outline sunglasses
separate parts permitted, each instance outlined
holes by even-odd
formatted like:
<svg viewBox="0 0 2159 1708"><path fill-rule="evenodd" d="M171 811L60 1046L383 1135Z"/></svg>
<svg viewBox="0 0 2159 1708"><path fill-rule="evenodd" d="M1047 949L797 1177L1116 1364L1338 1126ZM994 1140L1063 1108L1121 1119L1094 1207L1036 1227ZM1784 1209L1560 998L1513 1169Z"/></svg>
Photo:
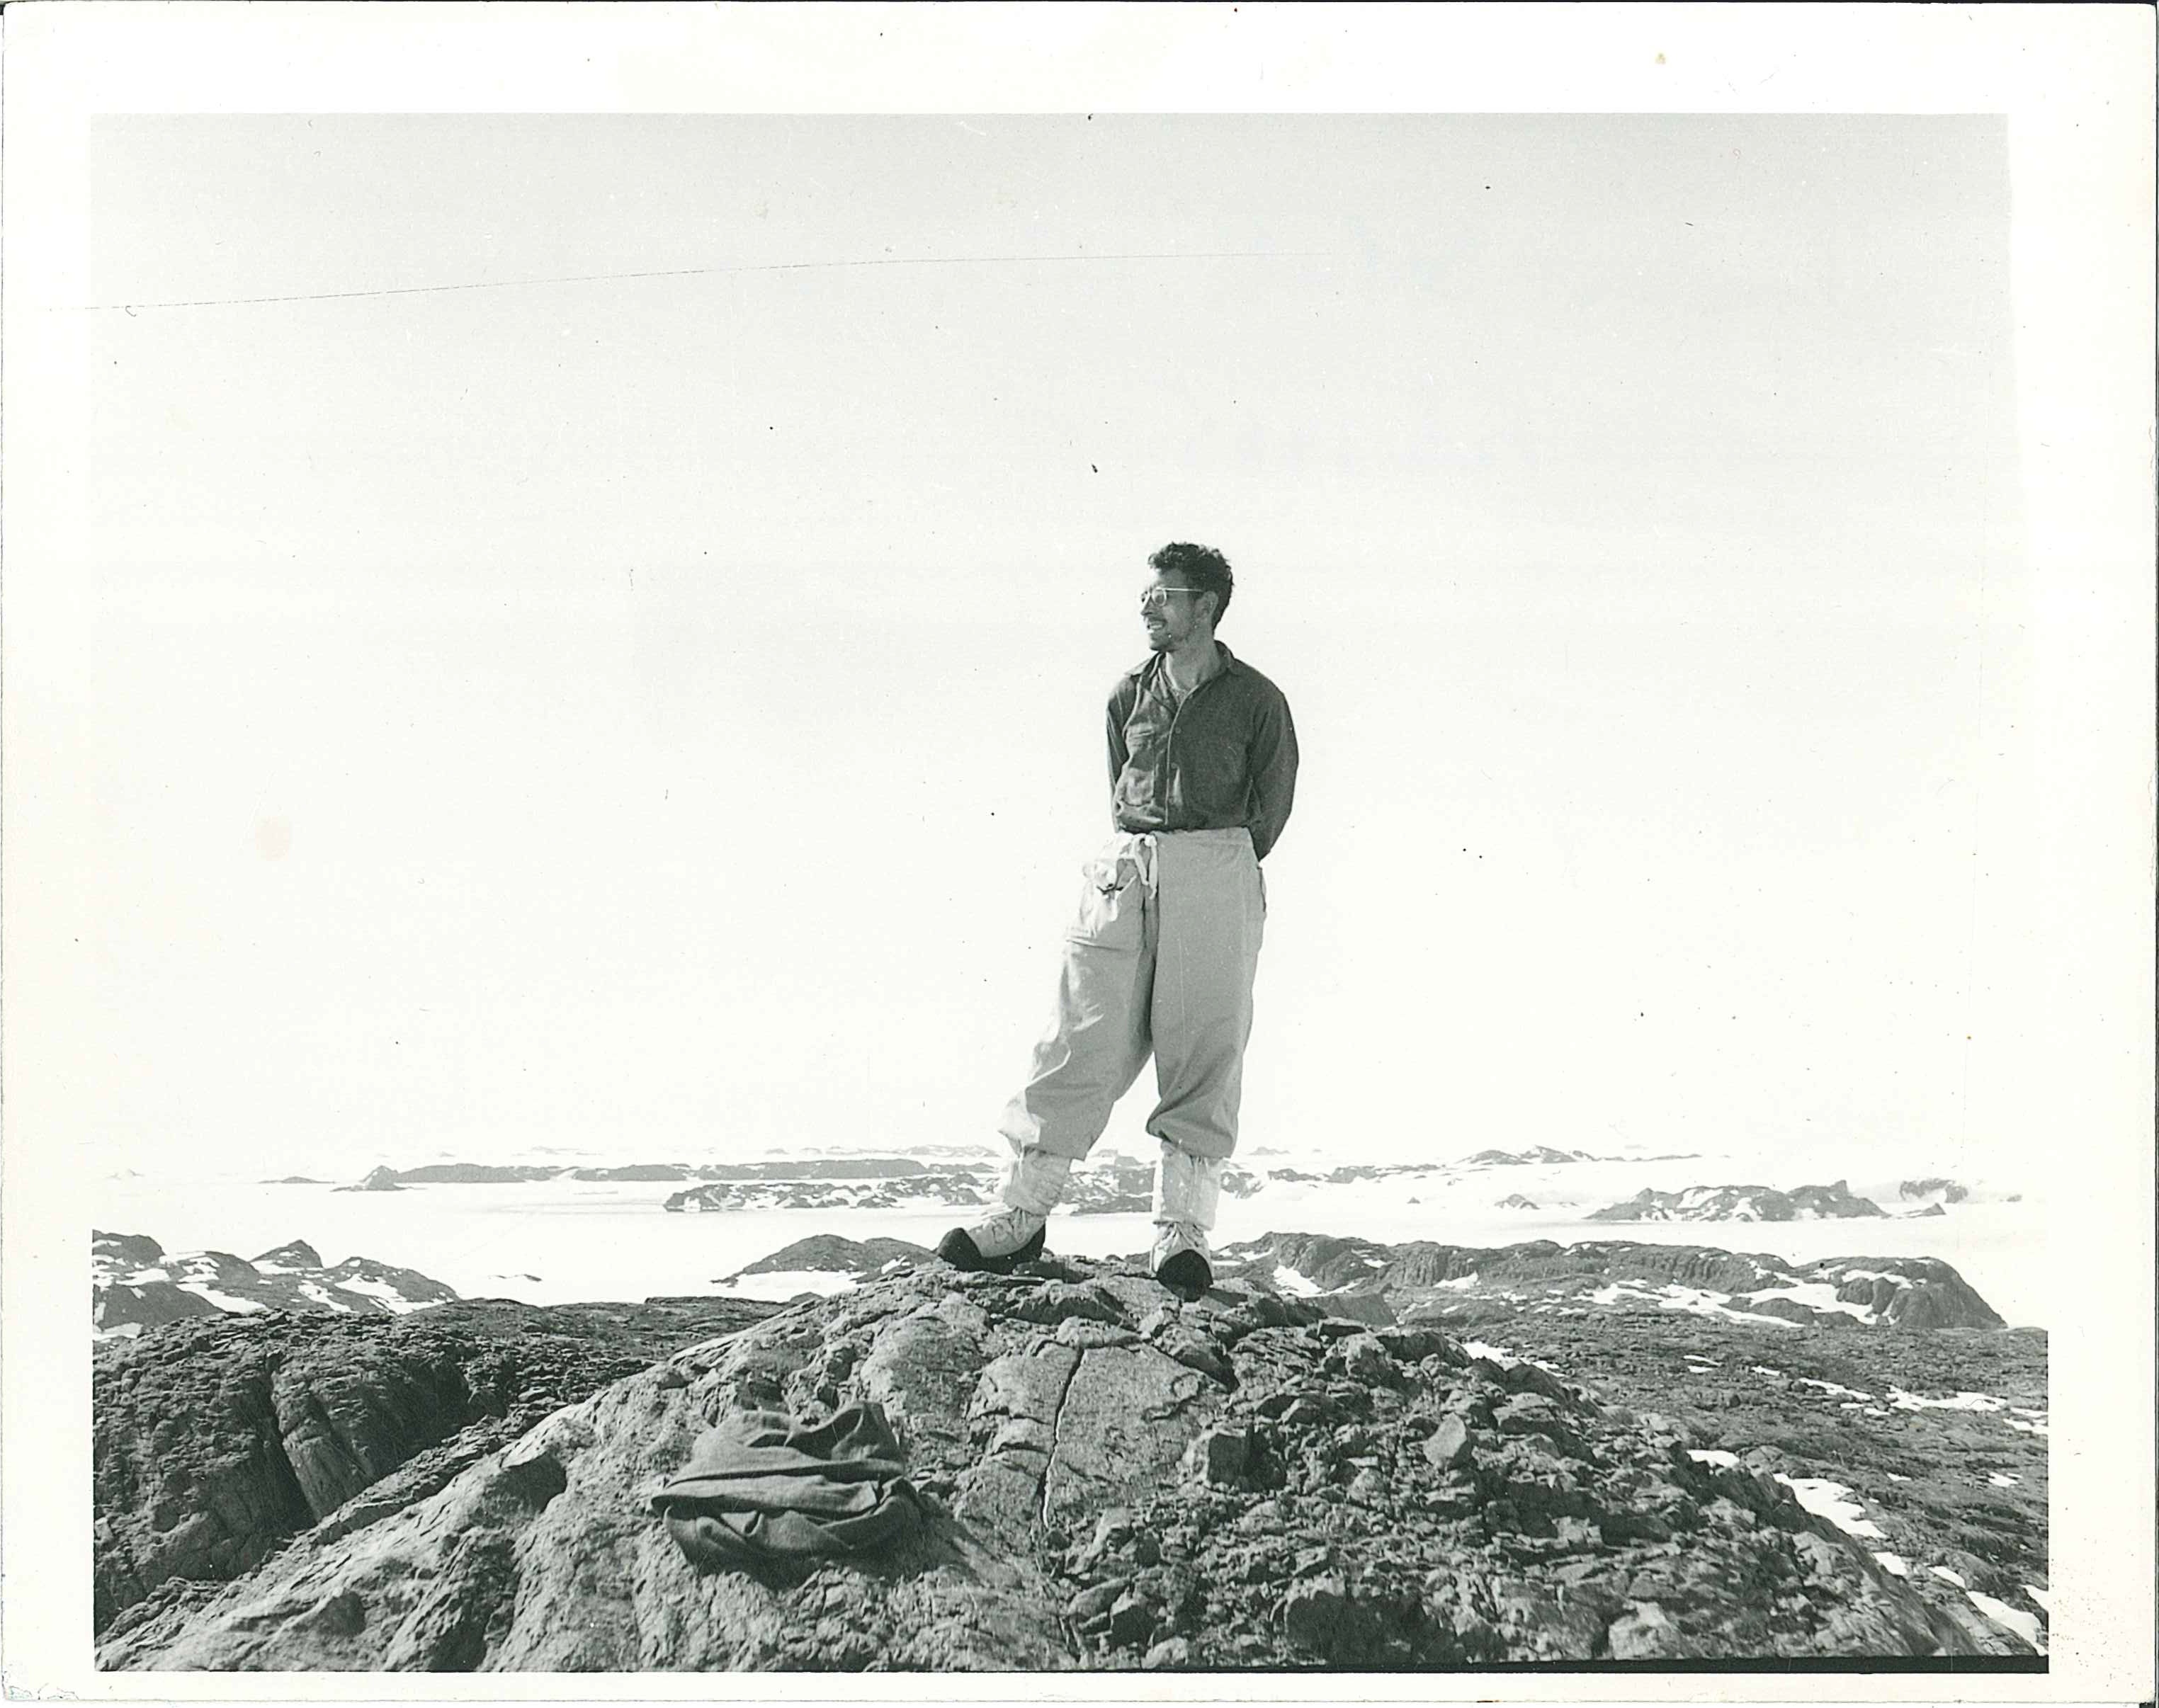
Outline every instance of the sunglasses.
<svg viewBox="0 0 2159 1708"><path fill-rule="evenodd" d="M1188 587L1149 587L1142 590L1139 601L1142 609L1149 609L1166 604L1170 594L1196 594L1207 590Z"/></svg>

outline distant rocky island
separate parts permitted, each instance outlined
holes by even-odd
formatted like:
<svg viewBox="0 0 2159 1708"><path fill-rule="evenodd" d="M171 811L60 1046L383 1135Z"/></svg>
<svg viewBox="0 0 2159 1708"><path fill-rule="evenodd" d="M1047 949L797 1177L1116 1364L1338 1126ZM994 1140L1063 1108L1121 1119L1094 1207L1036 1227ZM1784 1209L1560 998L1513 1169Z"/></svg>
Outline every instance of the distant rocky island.
<svg viewBox="0 0 2159 1708"><path fill-rule="evenodd" d="M1644 1188L1635 1198L1590 1214L1591 1221L1747 1221L1775 1222L1834 1219L1882 1218L1887 1214L1872 1200L1851 1194L1847 1182L1841 1180L1827 1185L1803 1185L1785 1192L1757 1185L1694 1186L1673 1193Z"/></svg>
<svg viewBox="0 0 2159 1708"><path fill-rule="evenodd" d="M1648 1157L1619 1158L1584 1151L1571 1151L1540 1144L1519 1152L1489 1147L1457 1159L1412 1163L1345 1164L1320 1172L1287 1167L1270 1170L1268 1178L1287 1182L1331 1184L1344 1184L1436 1174L1452 1174L1492 1168L1627 1161L1646 1162L1693 1159L1695 1153L1672 1153Z"/></svg>
<svg viewBox="0 0 2159 1708"><path fill-rule="evenodd" d="M401 1170L382 1165L370 1171L360 1181L338 1190L388 1191L420 1185L466 1184L523 1184L562 1179L588 1182L674 1183L688 1181L743 1182L847 1181L921 1178L943 1172L915 1158L892 1156L765 1161L733 1164L652 1162L605 1167L572 1165L500 1165L466 1162L435 1163ZM966 1172L991 1172L995 1165L983 1162L954 1166ZM269 1183L320 1184L298 1176Z"/></svg>
<svg viewBox="0 0 2159 1708"><path fill-rule="evenodd" d="M734 1175L673 1193L663 1203L666 1211L691 1214L787 1209L844 1210L887 1209L933 1203L968 1208L991 1203L996 1194L998 1174L993 1165L985 1162L925 1167L920 1164L886 1174L818 1175L806 1171Z"/></svg>
<svg viewBox="0 0 2159 1708"><path fill-rule="evenodd" d="M817 1239L775 1251L749 1271L848 1271L857 1286L784 1307L713 1299L551 1308L459 1302L403 1316L301 1317L282 1310L172 1324L99 1347L94 1363L98 1658L104 1669L434 1670L1423 1669L1513 1664L1892 1657L1922 1667L2041 1666L2048 1612L2046 1337L2009 1329L1947 1263L1887 1257L1791 1265L1770 1255L1617 1241L1468 1248L1297 1233L1229 1245L1209 1295L1184 1305L1150 1279L1142 1260L1046 1259L1010 1276L959 1274L903 1241ZM760 1409L812 1421L867 1401L895 1426L923 1521L879 1556L766 1571L695 1568L646 1505L710 1422Z"/></svg>
<svg viewBox="0 0 2159 1708"><path fill-rule="evenodd" d="M147 1328L194 1317L269 1311L354 1315L399 1314L458 1298L451 1288L414 1271L357 1255L328 1267L311 1245L297 1240L246 1260L218 1250L169 1255L150 1236L98 1232L92 1238L92 1309L94 1333L101 1339L138 1334Z"/></svg>
<svg viewBox="0 0 2159 1708"><path fill-rule="evenodd" d="M898 1208L936 1202L964 1209L997 1203L1002 1169L989 1162L924 1167L888 1176L855 1177L778 1172L793 1165L774 1165L774 1172L728 1177L670 1195L664 1206L667 1210L688 1213L780 1209L854 1209ZM1069 1214L1143 1214L1152 1208L1154 1165L1111 1154L1074 1169L1059 1208ZM1261 1189L1265 1178L1231 1162L1223 1172L1223 1192L1234 1198L1249 1197Z"/></svg>

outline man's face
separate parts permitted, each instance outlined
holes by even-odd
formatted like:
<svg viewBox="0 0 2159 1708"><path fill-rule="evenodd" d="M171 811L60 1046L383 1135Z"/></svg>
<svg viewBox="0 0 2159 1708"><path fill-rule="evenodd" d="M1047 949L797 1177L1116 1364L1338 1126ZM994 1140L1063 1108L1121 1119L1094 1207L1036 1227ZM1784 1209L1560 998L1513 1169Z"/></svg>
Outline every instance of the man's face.
<svg viewBox="0 0 2159 1708"><path fill-rule="evenodd" d="M1142 613L1151 649L1158 652L1171 650L1193 638L1202 627L1203 594L1190 590L1179 577L1156 575L1143 588L1141 596Z"/></svg>

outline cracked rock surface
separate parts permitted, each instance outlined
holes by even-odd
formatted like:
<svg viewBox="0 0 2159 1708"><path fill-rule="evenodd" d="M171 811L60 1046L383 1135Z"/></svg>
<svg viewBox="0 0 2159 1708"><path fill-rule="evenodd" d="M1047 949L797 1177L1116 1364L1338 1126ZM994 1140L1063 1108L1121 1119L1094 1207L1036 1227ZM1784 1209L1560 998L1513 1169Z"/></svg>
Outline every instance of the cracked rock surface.
<svg viewBox="0 0 2159 1708"><path fill-rule="evenodd" d="M536 1307L501 1301L460 1302L403 1317L264 1312L178 1323L99 1348L93 1363L95 1555L93 1620L100 1633L127 1629L145 1602L184 1605L256 1566L295 1534L314 1527L318 1540L374 1522L513 1442L554 1410L641 1369L686 1341L758 1321L777 1307L730 1299Z"/></svg>
<svg viewBox="0 0 2159 1708"><path fill-rule="evenodd" d="M1050 1260L1003 1278L924 1265L690 1345L552 1411L440 1479L365 1489L241 1578L195 1602L147 1608L100 1650L106 1668L494 1670L1395 1668L1612 1658L1944 1654L1975 1652L1983 1640L1757 1468L1696 1458L1711 1438L1685 1421L1618 1406L1538 1365L1475 1357L1442 1327L1368 1322L1239 1281L1184 1306L1132 1265ZM809 1418L861 1399L885 1407L932 1518L914 1538L876 1559L699 1573L645 1505L708 1425L736 1410L781 1406Z"/></svg>

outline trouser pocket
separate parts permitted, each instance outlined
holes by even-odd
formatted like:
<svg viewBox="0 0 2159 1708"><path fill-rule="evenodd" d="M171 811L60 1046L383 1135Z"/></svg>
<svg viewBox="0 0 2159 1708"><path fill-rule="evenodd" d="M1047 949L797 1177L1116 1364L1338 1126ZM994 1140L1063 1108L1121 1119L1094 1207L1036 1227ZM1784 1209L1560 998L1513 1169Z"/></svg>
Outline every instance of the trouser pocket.
<svg viewBox="0 0 2159 1708"><path fill-rule="evenodd" d="M1137 862L1127 857L1104 856L1084 862L1079 904L1067 934L1069 941L1103 949L1136 951L1142 945L1143 896Z"/></svg>

